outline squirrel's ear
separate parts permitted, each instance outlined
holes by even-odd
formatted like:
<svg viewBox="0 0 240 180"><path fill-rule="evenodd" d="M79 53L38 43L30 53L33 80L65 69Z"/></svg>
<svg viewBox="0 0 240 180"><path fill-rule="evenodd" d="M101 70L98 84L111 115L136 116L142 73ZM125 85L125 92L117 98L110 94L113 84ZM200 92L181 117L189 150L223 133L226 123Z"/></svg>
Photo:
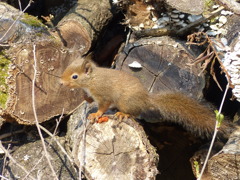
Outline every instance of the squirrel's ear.
<svg viewBox="0 0 240 180"><path fill-rule="evenodd" d="M93 70L93 66L94 66L92 62L88 60L85 60L83 63L83 67L82 65L84 73L86 74L90 74Z"/></svg>

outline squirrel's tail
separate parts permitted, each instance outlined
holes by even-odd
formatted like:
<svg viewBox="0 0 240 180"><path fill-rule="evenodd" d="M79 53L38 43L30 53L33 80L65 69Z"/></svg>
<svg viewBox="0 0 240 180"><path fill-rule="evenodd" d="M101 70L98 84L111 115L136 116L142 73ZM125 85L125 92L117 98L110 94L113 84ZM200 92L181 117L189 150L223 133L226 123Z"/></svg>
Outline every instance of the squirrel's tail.
<svg viewBox="0 0 240 180"><path fill-rule="evenodd" d="M198 103L196 100L192 99L185 95L180 93L168 93L164 93L153 95L151 97L152 104L150 108L149 112L146 112L147 116L142 116L147 122L149 117L149 122L158 121L164 121L173 122L178 124L182 126L188 131L192 132L192 133L201 137L205 137L210 138L214 132L216 120L214 112L210 110L206 107ZM228 132L230 128L227 123L223 122L219 130L221 134L225 136Z"/></svg>

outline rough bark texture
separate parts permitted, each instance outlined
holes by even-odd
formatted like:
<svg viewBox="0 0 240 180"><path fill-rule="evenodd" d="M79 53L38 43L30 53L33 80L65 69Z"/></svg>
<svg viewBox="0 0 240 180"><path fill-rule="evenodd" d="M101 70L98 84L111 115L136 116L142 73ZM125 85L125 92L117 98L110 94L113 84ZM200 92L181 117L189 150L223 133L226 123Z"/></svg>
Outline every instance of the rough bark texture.
<svg viewBox="0 0 240 180"><path fill-rule="evenodd" d="M111 6L110 1L105 0L101 1L93 0L95 1L81 0L73 7L70 11L59 23L57 27L59 29L62 39L67 47L79 51L87 52L95 43L98 37L101 33L103 29L108 23L112 19Z"/></svg>
<svg viewBox="0 0 240 180"><path fill-rule="evenodd" d="M240 140L239 136L240 132L240 129L238 129L233 133L232 133L228 141L221 151L217 154L215 155L209 160L207 170L213 180L222 179L240 179L240 172L239 168L240 160L240 154L239 156L240 150L239 142Z"/></svg>
<svg viewBox="0 0 240 180"><path fill-rule="evenodd" d="M224 46L226 49L227 53L225 53L222 59L221 58L224 67L228 74L230 79L230 81L232 88L232 92L233 94L240 103L240 83L239 79L240 63L240 52L239 54L240 46L240 37L239 30L240 26L239 17L238 15L232 15L228 20L227 24L226 25L227 33L225 37L226 37L228 43L227 45L229 46Z"/></svg>
<svg viewBox="0 0 240 180"><path fill-rule="evenodd" d="M223 144L221 143L215 143L213 150L211 153L211 157L208 162L207 167L203 175L203 180L207 180L209 179L213 180L226 179L240 179L240 172L239 167L240 159L239 152L240 154L239 139L240 130L239 128L233 132L229 138L228 142L223 146ZM193 169L193 173L194 171L196 176L196 169L194 165L194 161L197 161L201 170L202 166L204 162L208 151L209 145L208 143L208 145L204 147L200 150L194 154L195 155L191 158L191 162ZM220 152L218 151L221 150Z"/></svg>
<svg viewBox="0 0 240 180"><path fill-rule="evenodd" d="M27 179L33 179L29 177L33 177L35 179L39 179L44 180L55 179L51 171L43 151L42 144L41 140L26 144L17 149L11 156L17 161L19 166L20 165L26 169L29 174L23 171L17 164L12 161L10 161L6 168L3 175L11 180L16 179L24 179L24 177ZM53 143L49 137L45 141L48 148L47 149L50 155L51 162L56 173L59 179L71 179L76 180L77 175L75 170L73 166L62 152L56 143ZM57 138L63 147L65 146L65 138Z"/></svg>
<svg viewBox="0 0 240 180"><path fill-rule="evenodd" d="M172 7L182 12L183 12L196 15L201 14L203 13L204 9L205 2L202 0L166 0L167 5L168 4Z"/></svg>
<svg viewBox="0 0 240 180"><path fill-rule="evenodd" d="M180 41L177 41L167 36L154 38L142 39L135 42L127 45L126 47L116 60L117 69L122 69L120 70L126 71L139 78L145 86L150 92L156 93L162 91L181 91L187 94L196 98L202 97L202 89L204 88L205 82L203 76L198 76L200 69L194 66L190 65L194 58L194 57L183 45ZM135 67L135 68L130 66L134 61L138 62L143 67L139 68Z"/></svg>
<svg viewBox="0 0 240 180"><path fill-rule="evenodd" d="M82 167L84 173L88 179L96 179L100 180L111 179L119 179L123 180L134 179L144 180L149 179L155 179L158 172L156 167L158 160L158 156L155 151L155 149L149 142L145 133L139 123L132 119L128 119L121 122L113 120L110 116L108 122L91 124L86 119L86 114L94 109L87 107L85 102L72 116L68 124L68 135L72 149L72 155L78 167Z"/></svg>
<svg viewBox="0 0 240 180"><path fill-rule="evenodd" d="M10 63L6 85L7 89L6 94L8 95L5 102L1 104L1 109L0 114L6 121L16 121L22 124L35 124L33 112L32 99L32 83L34 71L33 65L34 63L34 53L36 54L37 70L37 74L35 88L36 111L38 116L38 121L42 122L47 120L62 113L66 114L75 109L82 100L80 90L73 91L68 88L62 87L59 81L59 78L65 69L76 57L87 53L94 43L102 30L112 16L110 9L110 5L109 1L79 1L66 17L65 16L59 24L58 28L52 30L47 28L35 19L30 21L31 16L23 17L13 26L11 30L1 41L2 43L11 42L12 46L6 51L7 56L10 57ZM1 6L5 18L1 18L2 23L5 31L1 32L1 36L5 33L12 23L18 16L19 12L10 6L2 3ZM33 53L33 45L36 45L36 49Z"/></svg>

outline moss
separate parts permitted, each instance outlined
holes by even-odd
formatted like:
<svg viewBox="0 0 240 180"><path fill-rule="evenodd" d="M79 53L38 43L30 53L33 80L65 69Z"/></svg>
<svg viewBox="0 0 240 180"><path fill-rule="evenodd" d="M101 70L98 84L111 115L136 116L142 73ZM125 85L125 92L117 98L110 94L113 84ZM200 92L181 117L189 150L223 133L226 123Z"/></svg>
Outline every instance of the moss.
<svg viewBox="0 0 240 180"><path fill-rule="evenodd" d="M45 26L38 18L33 16L26 13L25 13L23 17L21 18L21 22L22 22L30 26L37 27L45 27Z"/></svg>
<svg viewBox="0 0 240 180"><path fill-rule="evenodd" d="M204 3L205 3L205 7L209 8L213 6L214 5L214 1L212 0L205 0Z"/></svg>
<svg viewBox="0 0 240 180"><path fill-rule="evenodd" d="M8 75L8 66L10 62L10 60L6 58L6 57L3 52L0 52L0 107L5 108L5 104L7 100L8 96L8 87L6 83L6 79Z"/></svg>
<svg viewBox="0 0 240 180"><path fill-rule="evenodd" d="M204 3L205 3L204 6L204 10L203 15L205 15L203 16L208 15L213 11L212 6L214 5L214 1L212 0L205 0Z"/></svg>

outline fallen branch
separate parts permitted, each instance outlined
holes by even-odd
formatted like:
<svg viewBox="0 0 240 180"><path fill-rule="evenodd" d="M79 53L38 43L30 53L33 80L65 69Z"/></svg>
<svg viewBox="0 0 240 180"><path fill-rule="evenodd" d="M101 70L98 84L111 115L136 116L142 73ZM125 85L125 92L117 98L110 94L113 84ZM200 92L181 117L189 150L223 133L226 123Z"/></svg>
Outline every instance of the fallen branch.
<svg viewBox="0 0 240 180"><path fill-rule="evenodd" d="M35 98L35 87L37 72L37 68L36 51L36 45L33 45L34 64L33 66L34 70L34 74L32 82L32 103L33 111L35 119L35 123L40 137L42 142L42 144L45 154L46 160L47 158L48 163L53 175L54 175L55 179L57 180L58 178L54 169L51 163L49 156L50 156L47 150L44 139L41 132L40 126L38 120L36 109Z"/></svg>

